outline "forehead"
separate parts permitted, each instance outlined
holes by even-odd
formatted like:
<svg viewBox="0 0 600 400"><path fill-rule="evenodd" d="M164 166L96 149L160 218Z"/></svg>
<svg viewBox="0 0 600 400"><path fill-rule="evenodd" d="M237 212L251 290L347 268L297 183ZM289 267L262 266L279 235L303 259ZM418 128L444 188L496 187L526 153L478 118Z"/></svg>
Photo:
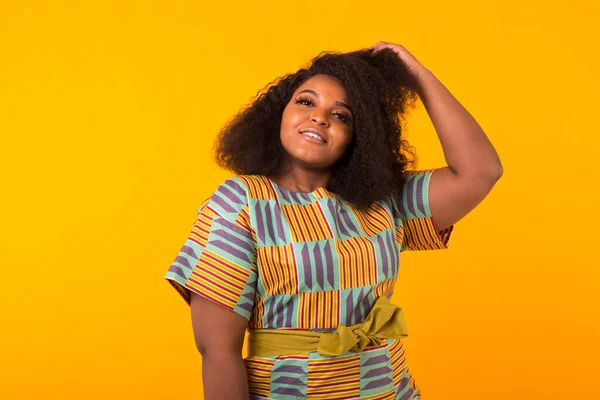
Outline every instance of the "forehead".
<svg viewBox="0 0 600 400"><path fill-rule="evenodd" d="M349 101L349 96L343 85L337 80L329 76L320 74L312 77L305 81L296 91L296 93L309 89L314 91L326 97L331 97L335 100L344 101Z"/></svg>

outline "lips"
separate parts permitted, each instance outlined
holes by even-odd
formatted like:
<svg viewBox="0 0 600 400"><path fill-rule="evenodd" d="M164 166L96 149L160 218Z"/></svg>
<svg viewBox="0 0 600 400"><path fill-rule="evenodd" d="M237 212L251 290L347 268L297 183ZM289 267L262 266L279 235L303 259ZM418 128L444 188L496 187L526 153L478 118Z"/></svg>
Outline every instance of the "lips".
<svg viewBox="0 0 600 400"><path fill-rule="evenodd" d="M325 134L321 131L315 128L305 128L307 129L302 129L298 132L301 134L307 133L311 133L319 137L325 143L327 143L327 138Z"/></svg>

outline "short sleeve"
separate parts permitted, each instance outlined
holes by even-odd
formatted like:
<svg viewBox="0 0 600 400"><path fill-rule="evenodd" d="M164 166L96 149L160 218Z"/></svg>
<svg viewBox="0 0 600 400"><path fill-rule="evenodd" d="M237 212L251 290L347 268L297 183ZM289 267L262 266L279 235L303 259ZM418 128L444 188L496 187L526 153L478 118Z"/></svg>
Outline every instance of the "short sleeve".
<svg viewBox="0 0 600 400"><path fill-rule="evenodd" d="M447 249L454 226L450 226L442 231L438 230L432 218L429 202L429 184L431 176L435 169L430 170L410 171L404 171L405 178L401 190L396 197L396 207L400 217L403 235L402 240L401 251L412 250L424 250Z"/></svg>
<svg viewBox="0 0 600 400"><path fill-rule="evenodd" d="M219 186L212 196L200 205L197 216L187 239L165 276L167 280L189 305L191 291L250 320L254 302L257 276L255 242L248 211L246 186L240 179L230 178Z"/></svg>

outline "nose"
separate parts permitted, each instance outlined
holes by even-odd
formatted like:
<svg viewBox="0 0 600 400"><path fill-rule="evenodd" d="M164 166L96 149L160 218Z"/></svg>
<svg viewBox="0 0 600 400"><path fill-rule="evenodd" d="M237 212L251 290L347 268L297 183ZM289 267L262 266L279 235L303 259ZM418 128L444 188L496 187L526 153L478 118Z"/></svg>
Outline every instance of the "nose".
<svg viewBox="0 0 600 400"><path fill-rule="evenodd" d="M311 117L311 121L316 123L321 126L327 127L329 124L328 118L324 114L322 111L315 110L312 116Z"/></svg>

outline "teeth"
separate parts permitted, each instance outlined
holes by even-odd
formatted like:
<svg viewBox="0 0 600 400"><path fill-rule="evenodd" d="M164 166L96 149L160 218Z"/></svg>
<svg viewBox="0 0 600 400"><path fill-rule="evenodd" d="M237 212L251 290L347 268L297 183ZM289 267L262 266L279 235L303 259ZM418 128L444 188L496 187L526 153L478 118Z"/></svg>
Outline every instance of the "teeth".
<svg viewBox="0 0 600 400"><path fill-rule="evenodd" d="M324 140L319 136L311 132L302 132L303 135L305 135L316 138L322 141Z"/></svg>

